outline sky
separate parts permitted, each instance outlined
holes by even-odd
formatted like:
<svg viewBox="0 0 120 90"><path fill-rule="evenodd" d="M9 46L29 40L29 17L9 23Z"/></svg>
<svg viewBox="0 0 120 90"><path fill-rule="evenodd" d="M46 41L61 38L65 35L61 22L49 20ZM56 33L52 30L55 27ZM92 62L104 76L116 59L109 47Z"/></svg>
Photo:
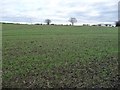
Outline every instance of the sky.
<svg viewBox="0 0 120 90"><path fill-rule="evenodd" d="M3 22L12 22L29 23L44 23L45 19L51 19L52 22L50 23L59 24L70 24L69 19L69 18L74 17L78 20L77 21L76 25L82 24L85 23L91 24L100 23L109 23L114 24L114 22L118 20L118 4L119 0L2 0L0 4L1 8L2 7L0 11L0 21Z"/></svg>

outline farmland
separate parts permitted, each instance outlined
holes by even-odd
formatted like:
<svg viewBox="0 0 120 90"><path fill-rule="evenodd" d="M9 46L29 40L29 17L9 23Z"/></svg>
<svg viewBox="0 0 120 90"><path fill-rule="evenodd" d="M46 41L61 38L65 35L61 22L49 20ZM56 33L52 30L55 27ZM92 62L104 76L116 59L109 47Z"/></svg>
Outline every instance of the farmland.
<svg viewBox="0 0 120 90"><path fill-rule="evenodd" d="M80 88L87 87L97 88L104 87L117 87L118 81L118 61L117 63L118 57L118 29L115 27L104 27L90 26L92 27L86 26L65 26L43 25L27 25L7 24L3 24L2 36L2 67L3 73L2 75L3 87L16 88L34 88L39 87L37 88L43 87L47 88L54 87L72 87L70 88L76 87Z"/></svg>

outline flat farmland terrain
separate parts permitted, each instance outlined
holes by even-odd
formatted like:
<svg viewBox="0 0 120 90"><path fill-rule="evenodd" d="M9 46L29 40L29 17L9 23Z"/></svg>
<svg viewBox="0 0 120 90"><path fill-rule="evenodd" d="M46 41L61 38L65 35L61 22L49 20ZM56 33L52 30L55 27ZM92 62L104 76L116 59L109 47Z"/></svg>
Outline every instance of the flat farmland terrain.
<svg viewBox="0 0 120 90"><path fill-rule="evenodd" d="M94 88L98 88L103 87L108 88L117 87L118 81L118 28L114 27L106 27L90 26L92 27L86 26L65 26L43 25L27 25L7 24L3 24L2 37L3 35L2 44L2 68L3 72L2 77L3 81L2 85L6 88L39 88L43 87L48 88L54 87L53 88L57 87L57 88L61 87L68 88L66 87L74 88L72 87L82 88L87 87Z"/></svg>

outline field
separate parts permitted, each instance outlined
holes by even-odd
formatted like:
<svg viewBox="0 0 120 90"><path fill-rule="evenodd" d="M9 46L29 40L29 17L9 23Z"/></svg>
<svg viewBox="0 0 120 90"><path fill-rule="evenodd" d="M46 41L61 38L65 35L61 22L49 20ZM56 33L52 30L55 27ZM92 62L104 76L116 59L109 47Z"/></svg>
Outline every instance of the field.
<svg viewBox="0 0 120 90"><path fill-rule="evenodd" d="M102 87L107 88L117 87L118 81L118 61L117 63L118 57L118 29L115 27L104 27L90 26L92 27L86 26L65 26L43 25L23 25L3 24L3 29L2 33L3 37L2 46L2 57L3 55L2 65L3 75L2 73L3 84L2 82L3 87L8 88L6 87L13 88L34 88L39 87L37 88L44 87L42 88L58 87L56 88L62 87L66 88L67 87L71 87L71 88L75 87L80 88L87 87L94 88L98 88Z"/></svg>

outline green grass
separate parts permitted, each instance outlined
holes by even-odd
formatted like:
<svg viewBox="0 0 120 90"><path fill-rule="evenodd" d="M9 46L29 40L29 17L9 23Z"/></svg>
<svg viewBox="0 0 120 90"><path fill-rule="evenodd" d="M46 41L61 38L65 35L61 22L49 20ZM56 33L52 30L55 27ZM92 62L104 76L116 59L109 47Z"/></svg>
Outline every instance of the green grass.
<svg viewBox="0 0 120 90"><path fill-rule="evenodd" d="M118 29L114 27L95 27L61 26L52 26L42 25L44 26L36 25L21 25L3 24L3 40L2 44L3 54L3 59L2 63L3 69L3 76L2 74L3 82L3 87L13 87L11 88L20 87L27 88L44 87L80 87L78 88L87 87L117 87L118 81L117 83L118 73L118 67L117 69L118 64L117 59L118 61Z"/></svg>

